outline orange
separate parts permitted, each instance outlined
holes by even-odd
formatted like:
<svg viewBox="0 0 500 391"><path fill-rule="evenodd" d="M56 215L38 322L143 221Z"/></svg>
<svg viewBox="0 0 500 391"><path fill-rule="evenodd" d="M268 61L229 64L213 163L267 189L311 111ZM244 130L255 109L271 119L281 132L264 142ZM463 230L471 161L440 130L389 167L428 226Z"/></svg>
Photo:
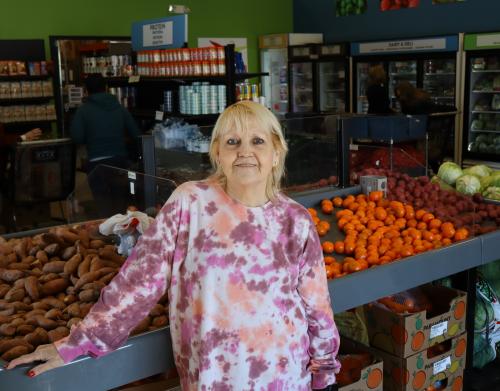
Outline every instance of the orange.
<svg viewBox="0 0 500 391"><path fill-rule="evenodd" d="M318 223L318 227L321 227L328 231L329 231L331 227L329 222L327 221L323 220Z"/></svg>
<svg viewBox="0 0 500 391"><path fill-rule="evenodd" d="M326 241L322 243L322 248L324 253L329 254L333 253L334 251L334 244L330 241Z"/></svg>
<svg viewBox="0 0 500 391"><path fill-rule="evenodd" d="M323 203L321 206L322 212L326 214L332 214L334 208L332 203Z"/></svg>
<svg viewBox="0 0 500 391"><path fill-rule="evenodd" d="M317 216L317 211L313 208L309 208L307 209L310 214L312 217Z"/></svg>
<svg viewBox="0 0 500 391"><path fill-rule="evenodd" d="M452 223L450 222L446 222L441 225L441 229L442 235L444 238L448 238L450 239L454 237L455 233L455 229Z"/></svg>
<svg viewBox="0 0 500 391"><path fill-rule="evenodd" d="M345 242L344 249L345 254L351 255L352 254L353 254L355 247L354 243L348 242L350 243Z"/></svg>
<svg viewBox="0 0 500 391"><path fill-rule="evenodd" d="M343 254L344 252L344 242L340 241L336 241L334 245L335 252L338 254Z"/></svg>
<svg viewBox="0 0 500 391"><path fill-rule="evenodd" d="M416 210L415 217L417 220L421 220L424 214L425 215L427 212L425 210L421 209L417 211Z"/></svg>
<svg viewBox="0 0 500 391"><path fill-rule="evenodd" d="M465 228L460 228L455 232L454 239L455 241L466 240L469 235L469 233L467 229Z"/></svg>
<svg viewBox="0 0 500 391"><path fill-rule="evenodd" d="M325 236L328 232L328 230L326 228L319 226L319 223L317 227L317 232L319 236Z"/></svg>
<svg viewBox="0 0 500 391"><path fill-rule="evenodd" d="M385 209L381 207L377 207L375 210L375 217L377 220L384 221L387 217L387 213Z"/></svg>
<svg viewBox="0 0 500 391"><path fill-rule="evenodd" d="M426 213L422 216L421 220L425 223L427 224L428 223L432 220L436 218L435 217L432 213Z"/></svg>
<svg viewBox="0 0 500 391"><path fill-rule="evenodd" d="M430 221L428 225L429 225L429 228L434 229L438 229L440 228L442 223L440 219L435 218Z"/></svg>
<svg viewBox="0 0 500 391"><path fill-rule="evenodd" d="M341 197L336 197L331 201L333 201L333 205L338 208L342 206L343 201Z"/></svg>
<svg viewBox="0 0 500 391"><path fill-rule="evenodd" d="M369 200L373 202L376 202L383 198L384 195L382 191L371 191L369 195Z"/></svg>
<svg viewBox="0 0 500 391"><path fill-rule="evenodd" d="M335 262L335 258L330 256L325 256L324 259L324 263L327 265L329 265Z"/></svg>
<svg viewBox="0 0 500 391"><path fill-rule="evenodd" d="M320 220L317 216L313 216L312 219L314 224L316 225L318 224Z"/></svg>

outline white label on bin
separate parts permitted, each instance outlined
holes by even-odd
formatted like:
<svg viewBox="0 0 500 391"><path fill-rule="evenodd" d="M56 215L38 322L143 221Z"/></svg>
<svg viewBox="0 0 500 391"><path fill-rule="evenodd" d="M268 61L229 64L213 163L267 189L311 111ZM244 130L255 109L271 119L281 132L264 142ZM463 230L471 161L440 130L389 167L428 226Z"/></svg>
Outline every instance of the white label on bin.
<svg viewBox="0 0 500 391"><path fill-rule="evenodd" d="M444 372L449 368L451 367L451 356L448 356L438 361L433 364L433 375L436 375L437 373Z"/></svg>
<svg viewBox="0 0 500 391"><path fill-rule="evenodd" d="M358 145L356 144L350 144L349 147L350 150L353 151L357 151L358 149Z"/></svg>
<svg viewBox="0 0 500 391"><path fill-rule="evenodd" d="M130 192L131 194L135 194L135 184L134 182L130 182Z"/></svg>
<svg viewBox="0 0 500 391"><path fill-rule="evenodd" d="M128 82L131 83L138 83L140 80L140 75L131 75L133 76L129 76Z"/></svg>
<svg viewBox="0 0 500 391"><path fill-rule="evenodd" d="M440 336L446 333L447 331L448 326L448 322L446 319L445 321L438 323L432 326L430 330L430 339L432 339L438 336Z"/></svg>
<svg viewBox="0 0 500 391"><path fill-rule="evenodd" d="M159 121L163 121L163 119L164 113L161 111L155 111L155 120Z"/></svg>
<svg viewBox="0 0 500 391"><path fill-rule="evenodd" d="M136 173L132 171L128 171L128 178L134 180L136 180Z"/></svg>

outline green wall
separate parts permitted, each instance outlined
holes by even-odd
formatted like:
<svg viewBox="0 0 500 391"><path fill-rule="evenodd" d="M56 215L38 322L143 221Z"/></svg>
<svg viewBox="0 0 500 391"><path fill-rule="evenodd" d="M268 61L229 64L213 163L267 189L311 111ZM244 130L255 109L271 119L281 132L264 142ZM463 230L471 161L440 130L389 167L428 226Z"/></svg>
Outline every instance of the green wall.
<svg viewBox="0 0 500 391"><path fill-rule="evenodd" d="M246 37L248 41L249 71L258 71L258 46L257 37L262 34L288 32L293 32L293 0L176 0L172 2L160 0L86 0L82 1L72 0L34 0L12 1L2 0L0 15L0 39L26 39L41 38L46 39L46 47L48 51L48 35L130 35L131 24L136 21L166 16L168 4L182 4L192 8L189 17L189 46L196 47L198 37Z"/></svg>

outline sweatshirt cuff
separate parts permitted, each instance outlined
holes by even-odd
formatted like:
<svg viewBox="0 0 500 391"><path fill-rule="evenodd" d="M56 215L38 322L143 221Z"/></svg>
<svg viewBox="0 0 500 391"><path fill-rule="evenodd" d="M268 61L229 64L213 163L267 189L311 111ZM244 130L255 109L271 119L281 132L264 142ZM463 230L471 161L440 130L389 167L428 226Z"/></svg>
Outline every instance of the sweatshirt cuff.
<svg viewBox="0 0 500 391"><path fill-rule="evenodd" d="M335 383L336 381L336 377L334 373L333 372L331 373L322 373L312 374L312 382L311 386L313 390L315 389L320 390L325 388Z"/></svg>
<svg viewBox="0 0 500 391"><path fill-rule="evenodd" d="M76 358L83 355L88 355L92 357L98 357L106 354L106 352L101 352L87 336L79 330L75 328L70 334L70 335L54 343L55 346L59 354L65 363L69 363Z"/></svg>
<svg viewBox="0 0 500 391"><path fill-rule="evenodd" d="M55 342L54 341L54 346L65 363L68 363L74 360L75 358L84 354L83 349L78 345L74 345L70 340L70 336L67 336Z"/></svg>

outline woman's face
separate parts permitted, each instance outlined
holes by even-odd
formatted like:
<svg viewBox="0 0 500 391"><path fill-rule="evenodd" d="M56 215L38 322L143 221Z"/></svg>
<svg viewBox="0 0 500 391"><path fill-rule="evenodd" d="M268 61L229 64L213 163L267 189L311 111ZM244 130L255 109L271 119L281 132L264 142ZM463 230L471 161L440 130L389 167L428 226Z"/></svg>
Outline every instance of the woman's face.
<svg viewBox="0 0 500 391"><path fill-rule="evenodd" d="M246 131L231 130L225 133L220 139L218 149L218 160L223 172L227 179L227 184L235 190L242 189L249 186L255 187L256 191L265 191L267 180L273 168L273 164L277 163L278 155L274 148L270 132L261 129L255 124L251 124Z"/></svg>

